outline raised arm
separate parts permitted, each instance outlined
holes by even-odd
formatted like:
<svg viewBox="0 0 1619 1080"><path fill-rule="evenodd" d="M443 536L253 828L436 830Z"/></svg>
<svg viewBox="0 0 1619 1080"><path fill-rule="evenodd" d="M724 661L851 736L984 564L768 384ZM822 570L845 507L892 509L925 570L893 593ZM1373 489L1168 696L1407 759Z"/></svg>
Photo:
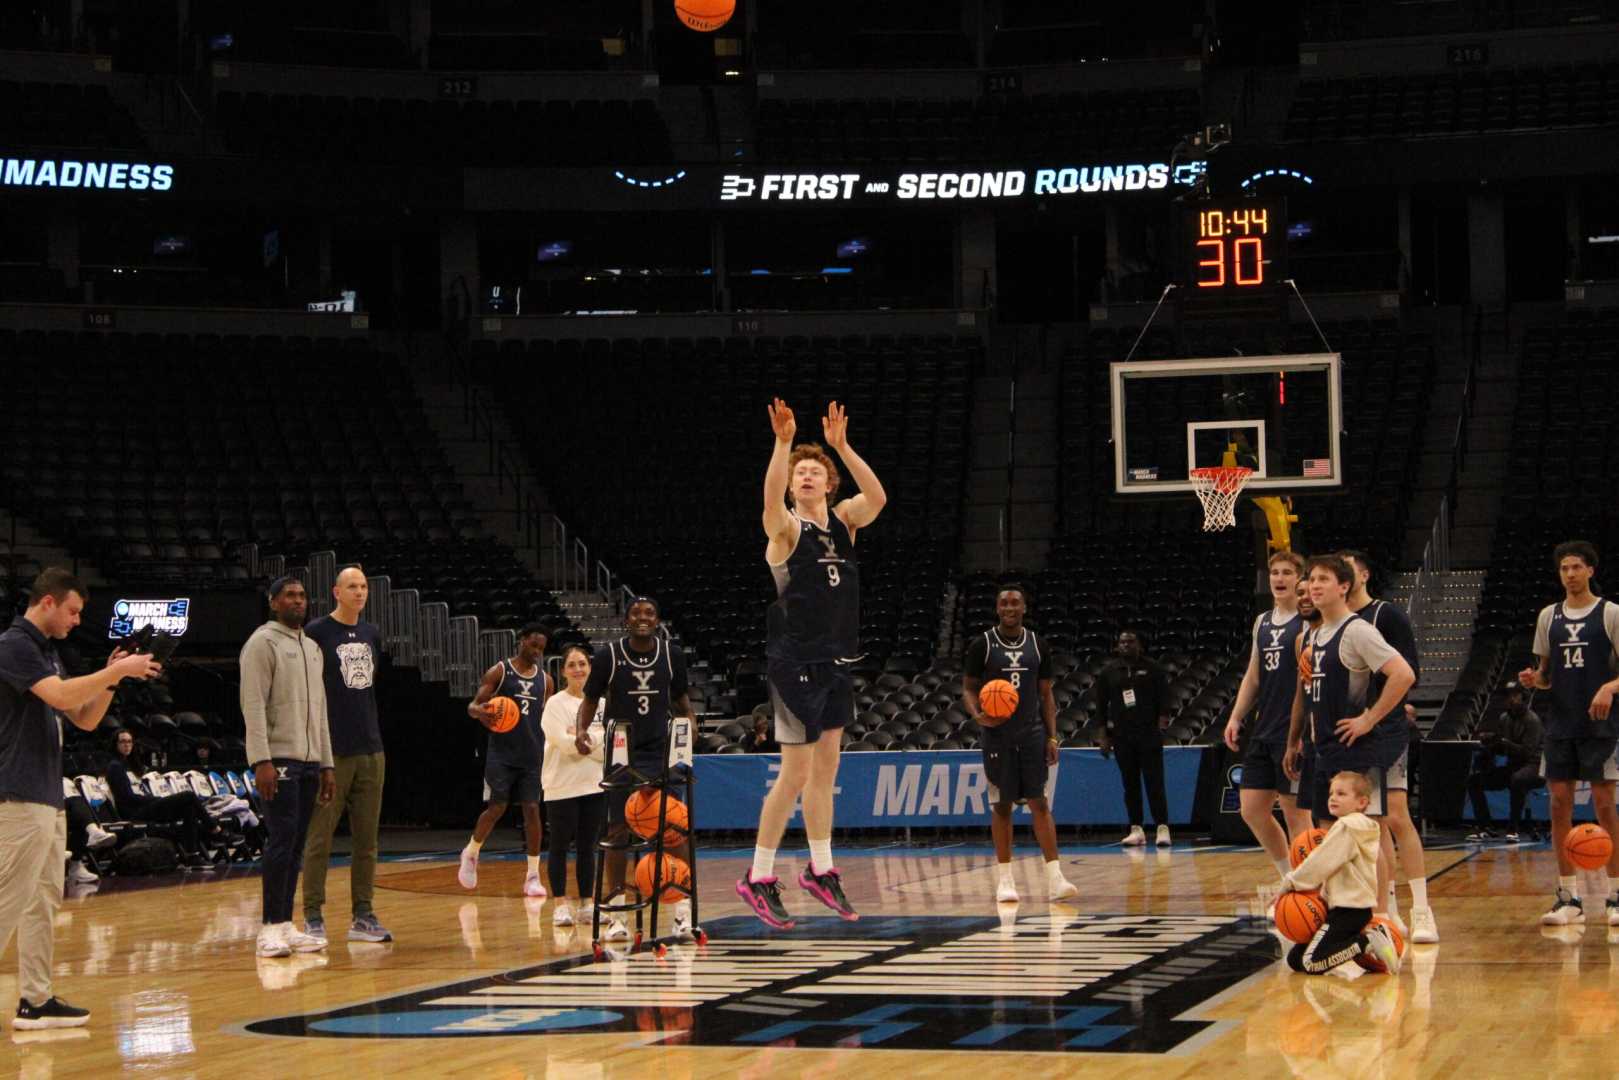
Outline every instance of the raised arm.
<svg viewBox="0 0 1619 1080"><path fill-rule="evenodd" d="M851 531L867 526L875 520L887 502L887 495L873 470L848 444L847 429L848 420L845 409L836 402L831 402L823 422L823 432L827 445L837 453L854 481L860 489L860 493L839 503L835 511Z"/></svg>
<svg viewBox="0 0 1619 1080"><path fill-rule="evenodd" d="M791 545L793 538L794 519L786 506L785 498L790 481L789 460L796 428L796 422L792 410L777 397L768 408L772 428L775 435L775 443L764 481L762 524L766 535L772 545L780 544Z"/></svg>

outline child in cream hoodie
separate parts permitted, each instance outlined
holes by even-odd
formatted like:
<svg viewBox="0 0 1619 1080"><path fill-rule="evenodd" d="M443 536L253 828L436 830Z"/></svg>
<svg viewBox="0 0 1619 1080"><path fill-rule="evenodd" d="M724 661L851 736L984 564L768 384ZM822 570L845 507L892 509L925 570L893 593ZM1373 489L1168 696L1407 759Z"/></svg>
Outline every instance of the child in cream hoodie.
<svg viewBox="0 0 1619 1080"><path fill-rule="evenodd" d="M1377 958L1391 975L1399 973L1400 959L1391 938L1383 926L1368 927L1376 897L1379 826L1364 812L1370 801L1369 780L1360 773L1342 771L1332 777L1327 808L1336 820L1321 844L1299 865L1283 878L1282 891L1319 891L1328 909L1327 921L1308 943L1295 945L1286 958L1293 970L1321 975L1364 954Z"/></svg>

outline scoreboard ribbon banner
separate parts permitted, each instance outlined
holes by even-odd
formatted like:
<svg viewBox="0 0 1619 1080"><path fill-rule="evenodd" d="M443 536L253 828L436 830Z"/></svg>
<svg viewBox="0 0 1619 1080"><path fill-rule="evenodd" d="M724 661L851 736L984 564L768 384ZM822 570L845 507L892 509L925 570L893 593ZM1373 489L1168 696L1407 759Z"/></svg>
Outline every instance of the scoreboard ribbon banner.
<svg viewBox="0 0 1619 1080"><path fill-rule="evenodd" d="M982 756L978 751L886 751L843 754L836 787L836 823L840 828L984 825L990 810ZM767 754L696 755L696 819L699 829L751 829L757 824L760 807L780 767L779 755ZM1048 798L1057 823L1065 825L1104 825L1128 821L1117 762L1092 749L1060 750L1053 785L1048 785ZM1192 821L1202 747L1165 747L1165 785L1172 825ZM1029 810L1020 807L1016 816L1026 819Z"/></svg>

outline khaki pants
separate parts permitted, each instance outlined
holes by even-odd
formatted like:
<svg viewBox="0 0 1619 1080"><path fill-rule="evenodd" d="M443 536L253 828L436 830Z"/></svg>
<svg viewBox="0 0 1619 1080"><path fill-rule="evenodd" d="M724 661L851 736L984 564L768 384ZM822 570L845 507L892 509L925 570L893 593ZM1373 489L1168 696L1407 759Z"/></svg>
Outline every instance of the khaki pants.
<svg viewBox="0 0 1619 1080"><path fill-rule="evenodd" d="M351 906L354 917L373 914L373 896L378 850L378 830L385 773L385 755L375 754L338 756L334 758L336 793L331 803L316 806L310 825L303 858L303 909L306 922L311 918L319 918L326 898L326 879L333 837L341 817L347 810L352 844L351 873Z"/></svg>
<svg viewBox="0 0 1619 1080"><path fill-rule="evenodd" d="M19 989L21 998L36 1006L44 1003L52 996L51 983L54 942L54 918L63 898L66 851L66 817L62 812L39 803L13 801L0 803L0 955L6 950L15 931L18 938Z"/></svg>

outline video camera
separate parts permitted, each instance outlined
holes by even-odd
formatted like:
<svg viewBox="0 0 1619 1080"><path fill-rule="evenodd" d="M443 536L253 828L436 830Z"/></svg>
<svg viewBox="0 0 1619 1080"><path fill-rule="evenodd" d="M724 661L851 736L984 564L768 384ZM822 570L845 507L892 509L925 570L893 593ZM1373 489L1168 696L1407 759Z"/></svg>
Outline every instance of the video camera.
<svg viewBox="0 0 1619 1080"><path fill-rule="evenodd" d="M148 624L133 632L114 641L115 647L132 653L149 654L160 663L166 663L179 645L180 637L165 631L156 631Z"/></svg>

